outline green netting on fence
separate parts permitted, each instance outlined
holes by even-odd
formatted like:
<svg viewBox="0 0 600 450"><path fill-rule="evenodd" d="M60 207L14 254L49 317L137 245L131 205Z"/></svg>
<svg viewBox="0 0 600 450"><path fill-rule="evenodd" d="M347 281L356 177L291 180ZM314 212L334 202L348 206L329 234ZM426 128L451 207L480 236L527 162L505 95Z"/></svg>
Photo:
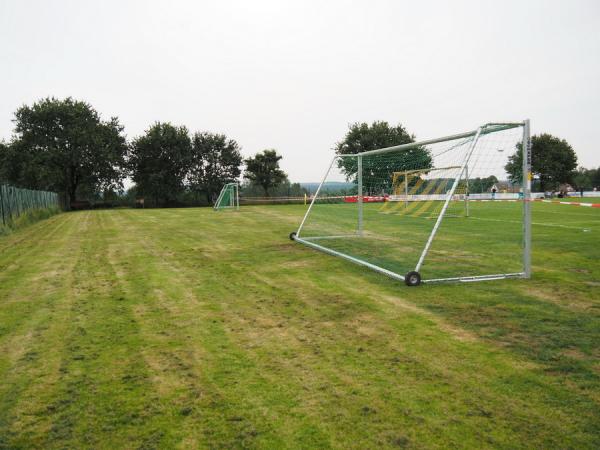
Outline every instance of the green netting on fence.
<svg viewBox="0 0 600 450"><path fill-rule="evenodd" d="M0 185L0 220L2 225L7 225L15 219L27 211L39 209L46 209L54 207L59 207L59 201L58 194L52 192L24 189L17 188L6 185Z"/></svg>

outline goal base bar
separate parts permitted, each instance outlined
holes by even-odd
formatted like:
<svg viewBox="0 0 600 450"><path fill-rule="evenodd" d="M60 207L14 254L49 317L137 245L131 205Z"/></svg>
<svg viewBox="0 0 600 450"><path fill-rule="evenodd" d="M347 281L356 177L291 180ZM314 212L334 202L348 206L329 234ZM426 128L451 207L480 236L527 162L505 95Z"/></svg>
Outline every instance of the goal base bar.
<svg viewBox="0 0 600 450"><path fill-rule="evenodd" d="M426 279L421 282L425 283L452 282L465 282L486 281L490 281L511 278L526 278L525 273L523 272L517 272L519 273L496 274L476 276L454 277L448 278Z"/></svg>
<svg viewBox="0 0 600 450"><path fill-rule="evenodd" d="M362 235L357 233L352 233L354 234L338 235L326 236L322 236L308 237L302 238L302 240L307 241L321 240L336 239L351 238L358 237L362 237Z"/></svg>
<svg viewBox="0 0 600 450"><path fill-rule="evenodd" d="M293 240L302 244L330 255L342 258L354 263L368 268L391 278L401 281L405 281L405 276L399 274L365 261L335 250L323 246L313 242L310 240L319 239L319 237L305 239L293 235ZM495 274L475 276L455 277L444 278L426 279L422 280L421 283L465 282L490 281L511 278L526 278L526 272L516 272L518 273Z"/></svg>
<svg viewBox="0 0 600 450"><path fill-rule="evenodd" d="M339 257L350 261L356 264L363 266L387 276L397 280L404 281L405 277L396 273L359 259L326 247L320 245L310 241L294 236L294 240L307 246L331 255Z"/></svg>

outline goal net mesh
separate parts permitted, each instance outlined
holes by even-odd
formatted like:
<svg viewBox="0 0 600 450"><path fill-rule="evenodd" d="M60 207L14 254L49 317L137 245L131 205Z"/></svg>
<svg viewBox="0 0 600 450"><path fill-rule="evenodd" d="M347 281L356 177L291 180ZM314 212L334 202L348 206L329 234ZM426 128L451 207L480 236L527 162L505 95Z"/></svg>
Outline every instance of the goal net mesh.
<svg viewBox="0 0 600 450"><path fill-rule="evenodd" d="M331 193L313 195L312 205L299 231L298 238L401 275L415 270L438 219L439 225L419 269L424 280L520 273L523 269L523 203L520 183L511 183L506 168L509 158L521 146L523 127L486 126L479 134L396 150L364 155L339 155L335 157L324 181L347 181L350 187L333 201Z"/></svg>

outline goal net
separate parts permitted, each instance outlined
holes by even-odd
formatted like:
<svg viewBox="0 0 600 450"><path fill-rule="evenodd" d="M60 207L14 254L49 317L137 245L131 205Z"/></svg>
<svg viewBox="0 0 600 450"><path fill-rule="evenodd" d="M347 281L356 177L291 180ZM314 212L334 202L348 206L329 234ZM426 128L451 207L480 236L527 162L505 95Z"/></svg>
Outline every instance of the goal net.
<svg viewBox="0 0 600 450"><path fill-rule="evenodd" d="M466 133L355 154L335 155L321 184L334 181L352 182L353 190L332 203L330 193L323 195L317 190L299 227L290 237L300 243L353 262L413 285L423 282L450 281L469 281L513 277L530 277L529 146L529 122L488 124ZM506 170L509 159L521 146L523 141L527 143L519 180L510 179Z"/></svg>
<svg viewBox="0 0 600 450"><path fill-rule="evenodd" d="M440 201L444 201L453 184L456 170L460 169L459 165L450 167L432 168L408 170L393 173L392 194L386 197L381 211L387 213L412 214L431 218L439 213ZM459 182L453 194L452 201L462 200L464 207L463 211L456 207L456 212L468 215L468 198L467 194L468 170L465 169L464 179Z"/></svg>
<svg viewBox="0 0 600 450"><path fill-rule="evenodd" d="M231 209L239 209L239 188L237 183L226 183L223 187L219 195L217 200L214 205L214 210Z"/></svg>

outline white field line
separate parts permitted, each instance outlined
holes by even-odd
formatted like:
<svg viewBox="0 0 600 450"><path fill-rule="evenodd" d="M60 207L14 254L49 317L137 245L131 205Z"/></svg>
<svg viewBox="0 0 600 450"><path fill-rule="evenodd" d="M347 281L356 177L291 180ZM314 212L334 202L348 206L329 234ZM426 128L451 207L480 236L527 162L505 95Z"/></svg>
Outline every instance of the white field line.
<svg viewBox="0 0 600 450"><path fill-rule="evenodd" d="M591 228L578 227L559 224L545 223L532 222L532 225L540 226L553 227L563 228L567 229L571 229L587 231L591 231ZM478 220L498 222L511 223L522 224L522 221L507 220L499 219L486 218L474 217L470 217L470 219L474 219Z"/></svg>

